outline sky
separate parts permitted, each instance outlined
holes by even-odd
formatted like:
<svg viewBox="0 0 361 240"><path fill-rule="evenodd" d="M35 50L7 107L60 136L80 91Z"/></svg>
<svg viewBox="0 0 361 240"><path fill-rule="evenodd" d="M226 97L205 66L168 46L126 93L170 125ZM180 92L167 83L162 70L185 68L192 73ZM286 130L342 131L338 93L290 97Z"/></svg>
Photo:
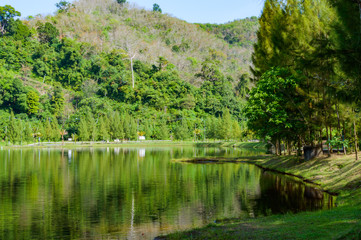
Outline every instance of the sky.
<svg viewBox="0 0 361 240"><path fill-rule="evenodd" d="M154 2L159 5L163 12L191 23L224 23L238 19L254 16L260 16L263 5L263 0L224 0L220 1L210 0L128 0L128 2L137 4L139 7L143 7L146 9L152 9ZM45 15L54 13L56 10L55 4L61 0L0 0L0 6L7 5L7 4L13 6L16 10L21 12L23 18L30 15L34 16L38 14L41 14Z"/></svg>

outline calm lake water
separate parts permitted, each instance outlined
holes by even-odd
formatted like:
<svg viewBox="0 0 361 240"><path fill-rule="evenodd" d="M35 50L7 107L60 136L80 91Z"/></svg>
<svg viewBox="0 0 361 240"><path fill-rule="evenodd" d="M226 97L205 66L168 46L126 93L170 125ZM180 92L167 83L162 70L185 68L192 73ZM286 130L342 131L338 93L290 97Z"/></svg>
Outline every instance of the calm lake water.
<svg viewBox="0 0 361 240"><path fill-rule="evenodd" d="M292 178L262 170L253 165L228 163L224 164L191 164L172 161L178 159L209 156L233 157L258 154L260 153L231 149L180 147L167 148L87 148L69 149L0 150L0 239L151 239L159 235L206 225L218 219L238 217L246 218L273 214L332 208L333 204L332 197Z"/></svg>

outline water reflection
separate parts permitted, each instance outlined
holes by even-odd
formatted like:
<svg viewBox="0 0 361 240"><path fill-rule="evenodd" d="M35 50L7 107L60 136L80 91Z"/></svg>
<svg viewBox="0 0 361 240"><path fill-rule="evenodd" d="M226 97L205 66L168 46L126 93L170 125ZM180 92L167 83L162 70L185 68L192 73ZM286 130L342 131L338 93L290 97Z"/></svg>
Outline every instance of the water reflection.
<svg viewBox="0 0 361 240"><path fill-rule="evenodd" d="M139 149L138 152L139 157L142 157L140 158L145 157L145 155L146 149L142 148L143 149Z"/></svg>
<svg viewBox="0 0 361 240"><path fill-rule="evenodd" d="M293 178L276 174L266 171L264 171L260 179L261 194L258 198L257 203L258 214L263 215L275 214L291 212L297 212L309 210L315 210L325 208L331 208L334 204L334 197L314 187L308 186Z"/></svg>
<svg viewBox="0 0 361 240"><path fill-rule="evenodd" d="M0 239L95 238L113 238L146 239L170 232L201 226L222 218L235 217L254 217L271 214L328 208L333 206L332 198L320 191L289 178L264 171L252 165L240 164L200 165L173 163L172 158L185 158L207 156L215 156L234 157L246 154L257 156L258 152L246 152L235 149L203 148L121 148L104 148L62 149L12 150L0 151Z"/></svg>

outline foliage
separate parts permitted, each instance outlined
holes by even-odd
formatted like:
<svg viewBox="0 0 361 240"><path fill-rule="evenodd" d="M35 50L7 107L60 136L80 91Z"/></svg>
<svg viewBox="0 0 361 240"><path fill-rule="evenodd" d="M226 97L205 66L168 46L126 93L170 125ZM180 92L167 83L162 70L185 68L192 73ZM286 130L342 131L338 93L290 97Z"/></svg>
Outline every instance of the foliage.
<svg viewBox="0 0 361 240"><path fill-rule="evenodd" d="M197 23L198 26L208 32L214 34L218 37L226 41L232 45L236 45L245 47L248 46L252 46L257 40L256 32L259 26L258 19L257 17L250 17L252 18L247 18L233 21L228 23L222 24L201 24Z"/></svg>
<svg viewBox="0 0 361 240"><path fill-rule="evenodd" d="M334 137L330 140L329 139L326 143L331 145L333 149L348 148L349 146L349 141L347 140L343 140L336 136Z"/></svg>
<svg viewBox="0 0 361 240"><path fill-rule="evenodd" d="M54 89L50 103L51 105L52 110L52 114L57 117L60 116L64 109L64 102L65 100L63 95L61 86L58 84L56 84L54 88Z"/></svg>
<svg viewBox="0 0 361 240"><path fill-rule="evenodd" d="M0 31L2 35L2 36L7 32L9 31L9 27L10 28L12 23L14 23L14 18L20 16L21 16L20 12L16 11L13 7L9 5L4 5L6 6L0 6Z"/></svg>
<svg viewBox="0 0 361 240"><path fill-rule="evenodd" d="M28 113L31 114L37 114L39 109L39 98L38 94L34 91L29 91L27 94L27 103Z"/></svg>
<svg viewBox="0 0 361 240"><path fill-rule="evenodd" d="M55 4L55 5L58 9L59 13L68 11L68 10L74 5L69 2L62 0L60 2Z"/></svg>
<svg viewBox="0 0 361 240"><path fill-rule="evenodd" d="M249 105L248 116L252 118L249 122L249 126L261 136L273 139L280 150L282 141L289 146L296 144L300 151L303 145L311 145L322 144L323 140L343 138L351 142L350 147L356 149L359 124L355 115L360 106L359 96L360 78L360 64L355 60L360 58L361 49L359 44L360 22L359 6L357 1L311 0L304 1L298 0L286 1L266 0L260 20L260 27L257 33L258 41L254 46L252 71L254 75L257 89L251 91ZM268 75L276 69L286 69L298 79L293 87L287 88L278 81L282 79L287 83L287 78L270 77ZM271 79L269 91L264 91L265 76ZM337 136L333 136L333 129L337 129ZM266 108L258 108L257 105L263 106L266 102Z"/></svg>
<svg viewBox="0 0 361 240"><path fill-rule="evenodd" d="M148 64L153 64L161 56L168 60L177 71L182 79L195 85L199 84L200 80L194 73L200 70L200 63L210 57L210 50L215 49L224 55L220 69L224 75L231 76L237 82L241 74L250 72L249 67L251 60L252 45L248 43L242 44L231 44L221 39L217 38L215 34L206 32L197 25L157 12L149 11L131 4L122 5L113 0L81 0L74 2L75 7L68 10L67 14L57 14L49 19L61 33L62 37L72 39L82 43L86 42L92 45L96 50L107 52L115 51L122 52L124 59L132 57L134 62L138 60ZM245 27L240 34L247 36L245 42L253 42L257 27ZM257 21L250 20L253 24L257 25ZM130 70L130 63L125 66ZM36 25L35 21L31 21L32 25Z"/></svg>
<svg viewBox="0 0 361 240"><path fill-rule="evenodd" d="M191 74L196 78L201 80L196 86L185 80L172 62L164 56L158 56L155 64L150 64L145 61L134 60L132 73L131 63L125 52L120 50L100 50L94 45L65 37L59 38L59 31L52 21L39 22L34 20L33 25L38 33L38 38L17 38L16 34L0 37L0 110L5 119L12 111L16 119L20 119L23 126L31 126L33 134L30 141L56 141L76 135L82 141L138 140L138 132L148 139L202 139L206 138L229 139L238 139L245 135L238 121L244 119L242 111L242 101L239 97L239 92L247 88L245 84L234 90L234 79L230 76L225 74L220 60L225 59L225 54L218 50L208 50L209 58L203 59L193 59L201 69L193 68ZM191 41L184 40L178 45L181 51L188 51ZM8 138L10 133L3 131L0 136L4 140ZM4 120L1 124L8 127L9 122ZM135 80L135 87L132 86L132 74ZM18 141L18 138L11 138L11 142ZM65 15L58 13L57 18ZM227 121L222 120L227 116ZM215 124L212 130L211 124ZM209 118L213 121L208 123Z"/></svg>
<svg viewBox="0 0 361 240"><path fill-rule="evenodd" d="M162 10L159 5L155 3L154 5L153 3L153 12L157 12L162 13Z"/></svg>
<svg viewBox="0 0 361 240"><path fill-rule="evenodd" d="M301 109L304 99L302 95L296 92L302 79L291 74L287 69L279 68L273 68L264 74L257 83L256 88L252 89L245 111L250 129L255 131L263 138L275 139L280 137L295 140L307 130L307 123L304 118L302 112L305 109Z"/></svg>
<svg viewBox="0 0 361 240"><path fill-rule="evenodd" d="M40 22L38 22L37 27L38 37L40 42L43 43L53 43L54 39L55 41L59 35L59 32L57 28L52 24L48 22L47 22L44 24Z"/></svg>

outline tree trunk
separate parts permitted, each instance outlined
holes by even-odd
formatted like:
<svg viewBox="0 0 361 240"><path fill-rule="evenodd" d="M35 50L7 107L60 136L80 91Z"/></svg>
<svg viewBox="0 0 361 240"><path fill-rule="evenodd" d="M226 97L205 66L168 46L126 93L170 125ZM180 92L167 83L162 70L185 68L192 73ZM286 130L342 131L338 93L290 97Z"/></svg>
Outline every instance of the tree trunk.
<svg viewBox="0 0 361 240"><path fill-rule="evenodd" d="M279 143L279 151L281 157L282 155L282 141L280 138Z"/></svg>
<svg viewBox="0 0 361 240"><path fill-rule="evenodd" d="M298 140L298 147L297 154L299 157L302 156L302 151L301 147L302 147L301 141L301 137L299 135Z"/></svg>
<svg viewBox="0 0 361 240"><path fill-rule="evenodd" d="M344 143L345 140L345 131L346 133L345 128L345 122L343 122L342 131L341 136L343 140ZM343 145L343 150L345 156L347 153L345 145Z"/></svg>
<svg viewBox="0 0 361 240"><path fill-rule="evenodd" d="M340 122L340 118L338 109L338 105L336 104L335 104L337 116L338 122L338 130L339 134L341 134L340 138L341 137L342 138L341 126Z"/></svg>
<svg viewBox="0 0 361 240"><path fill-rule="evenodd" d="M322 155L323 153L323 146L322 133L322 129L320 129L320 131L319 135L320 133L319 138L319 144L321 147Z"/></svg>
<svg viewBox="0 0 361 240"><path fill-rule="evenodd" d="M352 135L352 127L350 127L350 131L349 135L350 133L350 139ZM353 152L352 147L350 147L351 155Z"/></svg>
<svg viewBox="0 0 361 240"><path fill-rule="evenodd" d="M331 152L330 145L331 144L327 143L328 155L329 158L331 156ZM331 140L330 139L329 136L329 132L328 127L326 124L326 129L327 141Z"/></svg>
<svg viewBox="0 0 361 240"><path fill-rule="evenodd" d="M133 59L134 55L131 59L131 66L132 80L132 86L134 90L135 85L134 76L133 63Z"/></svg>
<svg viewBox="0 0 361 240"><path fill-rule="evenodd" d="M287 140L287 149L288 155L291 155L290 140Z"/></svg>
<svg viewBox="0 0 361 240"><path fill-rule="evenodd" d="M355 146L356 160L358 160L358 148L357 137L356 124L354 119L353 123L354 127L354 132L355 142Z"/></svg>
<svg viewBox="0 0 361 240"><path fill-rule="evenodd" d="M275 152L278 157L279 155L279 141L280 140L276 139L275 144Z"/></svg>

